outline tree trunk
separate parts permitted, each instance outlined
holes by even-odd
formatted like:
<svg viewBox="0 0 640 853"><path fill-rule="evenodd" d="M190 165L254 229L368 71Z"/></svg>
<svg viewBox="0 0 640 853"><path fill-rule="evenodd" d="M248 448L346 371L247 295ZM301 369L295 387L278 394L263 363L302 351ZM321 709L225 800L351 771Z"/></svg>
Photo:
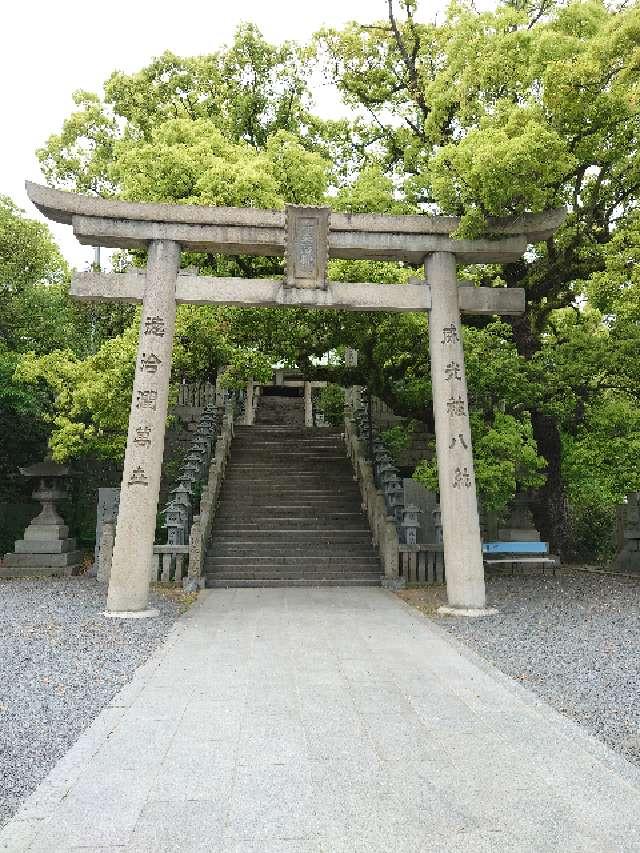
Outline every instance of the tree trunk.
<svg viewBox="0 0 640 853"><path fill-rule="evenodd" d="M561 439L558 427L554 420L547 415L537 411L532 411L533 433L539 453L547 463L547 478L545 484L536 492L531 508L535 523L545 541L549 541L551 550L566 559L571 553L571 537L568 505L561 470Z"/></svg>
<svg viewBox="0 0 640 853"><path fill-rule="evenodd" d="M549 542L551 551L559 554L562 559L571 555L571 538L568 503L561 471L561 438L558 426L554 419L540 411L532 409L531 414L533 433L539 454L546 462L546 483L537 490L531 508L535 523L543 539ZM520 357L528 359L540 349L540 342L531 327L528 316L524 316L512 319L513 339Z"/></svg>

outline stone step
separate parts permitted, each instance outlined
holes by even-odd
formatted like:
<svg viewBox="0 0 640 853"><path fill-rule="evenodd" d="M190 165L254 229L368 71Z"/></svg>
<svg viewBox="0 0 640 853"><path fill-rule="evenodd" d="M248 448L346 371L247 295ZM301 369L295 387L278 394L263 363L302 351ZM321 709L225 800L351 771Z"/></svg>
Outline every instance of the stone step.
<svg viewBox="0 0 640 853"><path fill-rule="evenodd" d="M338 570L305 571L289 570L278 567L261 571L241 571L237 570L221 571L206 571L206 577L214 579L235 579L258 580L276 579L285 580L301 579L312 580L339 580L345 577L358 578L374 578L380 576L381 572L379 567L369 567L366 571L361 571L345 566Z"/></svg>
<svg viewBox="0 0 640 853"><path fill-rule="evenodd" d="M309 504L320 509L331 506L332 502L330 494L308 492L304 494L297 493L293 494L283 493L277 490L256 492L252 491L245 492L241 490L231 492L222 491L219 511L222 511L225 505L234 508L252 506L257 509L261 506L281 506L285 507L303 504ZM344 495L342 501L343 505L358 507L361 506L359 497L354 497L351 501L349 495ZM294 502L299 498L300 504Z"/></svg>
<svg viewBox="0 0 640 853"><path fill-rule="evenodd" d="M340 578L332 579L304 578L265 578L255 579L233 578L219 578L215 576L206 575L206 586L210 588L235 588L264 587L268 588L287 587L311 587L334 586L346 587L355 586L381 586L382 575L373 575L354 578L347 575Z"/></svg>
<svg viewBox="0 0 640 853"><path fill-rule="evenodd" d="M314 510L309 510L292 514L287 511L283 512L274 509L269 512L251 513L227 513L218 515L215 521L216 527L254 524L259 529L270 529L276 524L280 525L281 521L296 524L303 520L314 526L321 525L325 527L332 527L331 522L347 518L356 518L363 522L360 526L364 526L364 521L361 513L330 513Z"/></svg>
<svg viewBox="0 0 640 853"><path fill-rule="evenodd" d="M344 566L347 562L356 565L378 564L378 558L372 551L366 556L353 559L344 555L327 555L316 553L303 555L299 554L285 555L268 555L253 557L250 562L244 556L226 556L218 555L214 547L206 559L206 565L247 567L251 565L259 566L285 566L294 565L303 568L307 566L311 567L324 566Z"/></svg>
<svg viewBox="0 0 640 853"><path fill-rule="evenodd" d="M349 473L345 471L344 464L336 465L327 460L326 465L318 462L305 466L300 465L294 462L278 464L248 463L232 463L227 466L227 476L234 480L246 481L255 481L266 477L271 481L285 481L290 480L295 481L303 478L314 479L319 483L340 480L353 480Z"/></svg>
<svg viewBox="0 0 640 853"><path fill-rule="evenodd" d="M342 490L348 491L352 494L359 494L356 484L349 478L335 478L329 479L309 476L289 477L265 477L253 479L245 478L231 479L226 481L223 487L225 491L229 490L253 492L278 490L293 494L305 492L311 492L331 494L340 494Z"/></svg>
<svg viewBox="0 0 640 853"><path fill-rule="evenodd" d="M325 528L285 529L269 527L261 529L241 529L229 525L214 530L210 541L213 545L216 541L259 542L285 542L292 539L314 543L330 543L347 541L353 543L364 541L371 541L371 534L369 529L363 525L361 528L348 530L343 528Z"/></svg>
<svg viewBox="0 0 640 853"><path fill-rule="evenodd" d="M263 460L249 461L235 461L227 465L227 476L238 478L248 476L256 479L253 473L258 471L262 475L267 475L271 477L284 479L303 476L314 477L320 480L327 480L353 478L343 462L335 463L330 460L324 462L318 460L306 465L292 460L274 463Z"/></svg>
<svg viewBox="0 0 640 853"><path fill-rule="evenodd" d="M209 554L210 558L231 557L246 559L254 556L262 558L273 557L303 557L309 555L309 547L304 543L228 543L216 542L209 547ZM361 557L369 559L376 556L371 543L325 543L313 552L323 557L338 557L349 560Z"/></svg>
<svg viewBox="0 0 640 853"><path fill-rule="evenodd" d="M321 493L336 494L338 490L344 490L356 494L360 494L357 484L350 477L330 478L325 478L317 476L299 476L295 478L282 476L274 477L266 475L260 478L252 479L242 477L225 479L222 489L229 488L240 489L244 487L255 489L262 487L271 489L276 488L285 490L291 493L309 491Z"/></svg>
<svg viewBox="0 0 640 853"><path fill-rule="evenodd" d="M293 515L298 511L312 510L320 512L326 512L355 511L360 509L359 504L348 498L323 499L319 498L287 502L275 500L279 496L274 496L273 503L268 503L269 498L260 501L260 505L249 511L255 513L261 512L268 513L275 510ZM233 514L242 510L247 504L241 496L239 499L225 501L218 510L217 517Z"/></svg>
<svg viewBox="0 0 640 853"><path fill-rule="evenodd" d="M361 498L356 489L340 487L335 489L327 488L323 489L307 487L303 488L280 487L278 484L249 487L239 484L227 483L221 493L221 501L238 501L256 504L264 504L275 501L291 504L298 499L303 502L318 502L322 504L326 500L337 495L344 500L351 500L354 505L360 505Z"/></svg>
<svg viewBox="0 0 640 853"><path fill-rule="evenodd" d="M345 460L341 456L326 454L284 454L277 456L269 453L259 454L240 453L233 456L228 466L232 470L239 470L257 466L276 470L282 466L287 471L293 470L314 471L320 466L325 466L330 470L336 470L345 471Z"/></svg>
<svg viewBox="0 0 640 853"><path fill-rule="evenodd" d="M352 508L339 510L322 508L311 506L303 508L299 507L293 510L289 508L272 507L267 510L262 504L259 510L243 512L239 511L235 512L227 510L219 512L216 516L216 520L220 521L224 519L232 521L236 520L243 523L258 523L275 518L293 521L301 519L313 518L319 521L344 520L356 518L362 520L364 515L359 509L353 510Z"/></svg>
<svg viewBox="0 0 640 853"><path fill-rule="evenodd" d="M312 435L308 433L298 435L294 434L258 432L251 431L246 433L236 433L233 440L235 446L253 447L257 448L268 447L282 451L291 447L321 447L328 446L346 448L341 436L333 434Z"/></svg>
<svg viewBox="0 0 640 853"><path fill-rule="evenodd" d="M273 463L269 460L232 460L227 466L228 476L234 476L238 477L247 475L251 476L253 472L258 471L270 474L274 477L282 477L309 476L329 478L354 478L342 459L338 463L330 459L318 459L304 464L294 460L287 461L286 457L280 462Z"/></svg>
<svg viewBox="0 0 640 853"><path fill-rule="evenodd" d="M366 516L362 513L360 492L340 434L336 431L306 429L300 424L261 424L237 428L205 563L208 586L380 585L380 562L373 547ZM272 408L261 399L257 415L290 418L292 408L278 397Z"/></svg>
<svg viewBox="0 0 640 853"><path fill-rule="evenodd" d="M293 530L307 529L324 535L325 531L331 530L348 531L358 531L364 534L369 532L366 522L361 518L357 519L359 523L344 523L338 520L326 520L316 515L310 515L292 521L282 516L270 518L264 517L254 521L246 518L230 517L223 517L214 522L213 530L215 535L227 531L266 532L278 529L289 532Z"/></svg>

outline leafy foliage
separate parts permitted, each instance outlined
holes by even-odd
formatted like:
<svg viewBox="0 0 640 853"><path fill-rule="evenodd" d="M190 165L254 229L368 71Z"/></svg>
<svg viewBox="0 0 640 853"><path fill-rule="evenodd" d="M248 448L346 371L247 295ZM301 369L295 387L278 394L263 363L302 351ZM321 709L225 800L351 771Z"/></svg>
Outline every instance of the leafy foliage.
<svg viewBox="0 0 640 853"><path fill-rule="evenodd" d="M338 428L342 426L344 422L345 395L344 390L341 386L334 384L329 384L321 389L318 402L318 408L323 414L326 421L333 427Z"/></svg>
<svg viewBox="0 0 640 853"><path fill-rule="evenodd" d="M440 23L420 22L414 0L390 1L388 19L320 32L309 47L269 45L252 25L242 27L229 47L207 56L182 58L166 53L135 74L113 73L102 98L87 92L75 95L77 108L39 154L50 183L86 192L149 200L281 208L285 202L328 203L342 212L443 212L462 216L459 237L484 234L488 215L515 214L566 204L568 219L553 238L530 248L521 262L460 271L480 285L525 288L526 316L500 321L469 317L464 333L478 487L487 506L498 509L521 487L537 490L536 521L545 538L566 554L572 551L568 498L581 519L608 509L627 491L638 486L638 364L640 223L637 212L640 193L640 10L636 3L610 9L600 0L503 0L491 11L478 11L470 2L453 2ZM299 366L309 379L319 375L338 385L363 384L403 416L433 424L427 319L425 315L183 308L179 309L173 367L177 375L209 379L224 364L231 386L264 376L273 362ZM31 328L3 312L12 348L35 351L20 369L39 393L55 395L53 445L60 459L89 450L115 456L122 451L135 333L132 316L94 308L95 314L65 314L64 273L41 244L19 293L28 315L43 318ZM281 259L186 254L183 261L211 274L281 277ZM329 273L332 280L403 283L423 273L400 264L332 260ZM319 63L348 106L348 118L329 122L314 117L307 83L312 62ZM358 366L318 365L318 357L348 346L358 349ZM49 282L48 301L27 291L43 278ZM434 484L435 467L426 461L415 476ZM21 281L19 259L4 280Z"/></svg>

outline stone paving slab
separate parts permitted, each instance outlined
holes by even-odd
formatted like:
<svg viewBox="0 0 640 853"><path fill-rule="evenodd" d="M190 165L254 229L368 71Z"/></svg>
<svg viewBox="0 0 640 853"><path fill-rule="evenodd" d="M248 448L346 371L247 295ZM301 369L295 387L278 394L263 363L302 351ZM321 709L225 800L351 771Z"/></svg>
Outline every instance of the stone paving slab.
<svg viewBox="0 0 640 853"><path fill-rule="evenodd" d="M2 853L159 853L201 851L228 853L328 853L478 851L640 852L640 772L446 634L438 626L381 589L278 589L206 590L192 610L178 621L167 639L68 752L0 834Z"/></svg>

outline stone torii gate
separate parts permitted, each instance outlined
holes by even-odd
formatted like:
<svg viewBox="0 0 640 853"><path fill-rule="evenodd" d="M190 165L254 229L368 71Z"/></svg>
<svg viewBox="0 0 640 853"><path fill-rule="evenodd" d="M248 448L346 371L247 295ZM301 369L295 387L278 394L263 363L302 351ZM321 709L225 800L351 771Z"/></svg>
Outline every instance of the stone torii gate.
<svg viewBox="0 0 640 853"><path fill-rule="evenodd" d="M115 545L108 594L107 615L148 616L149 563L153 546L168 399L176 303L223 304L249 307L276 306L369 311L430 311L430 351L448 600L451 610L476 614L485 608L485 589L461 329L461 314L516 315L525 311L524 290L461 286L456 277L456 264L519 261L529 244L549 238L564 219L565 210L490 220L487 230L493 239L457 240L450 236L459 225L458 217L421 215L401 216L332 213L329 208L287 205L285 211L129 202L82 196L26 182L29 198L48 219L71 225L79 243L97 246L147 249L147 269L111 274L92 272L74 274L70 294L81 300L112 300L142 303L142 314ZM285 280L219 278L180 273L180 250L260 256L286 256ZM425 283L397 285L335 283L326 281L327 258L392 260L425 265Z"/></svg>

